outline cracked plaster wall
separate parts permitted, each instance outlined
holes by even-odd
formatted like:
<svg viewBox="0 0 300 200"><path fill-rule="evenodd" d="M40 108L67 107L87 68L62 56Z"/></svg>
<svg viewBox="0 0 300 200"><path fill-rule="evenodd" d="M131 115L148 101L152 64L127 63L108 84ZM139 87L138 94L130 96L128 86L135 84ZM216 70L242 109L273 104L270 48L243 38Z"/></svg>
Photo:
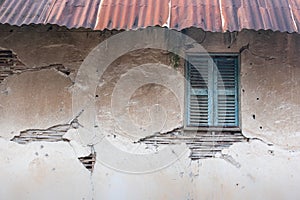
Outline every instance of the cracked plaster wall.
<svg viewBox="0 0 300 200"><path fill-rule="evenodd" d="M189 157L190 152L186 151L172 163L150 173L134 174L114 169L102 162L101 152L97 153L99 144L95 140L96 163L91 174L79 160L92 154L91 147L83 144L77 125L71 126L73 120L71 92L75 76L82 61L94 47L113 33L107 32L92 32L84 30L69 31L63 28L48 26L27 26L19 28L1 24L0 39L0 48L12 50L26 67L33 68L55 64L60 64L72 71L68 76L54 69L46 69L25 72L7 77L0 85L1 89L0 98L0 163L1 179L0 196L5 199L169 199L296 199L299 194L298 186L300 181L299 171L300 165L299 143L300 99L299 86L300 68L298 63L299 59L300 36L296 34L289 34L267 31L243 31L237 34L205 33L196 29L189 29L184 32L199 42L210 52L239 52L242 48L241 57L240 87L241 121L242 133L249 138L257 138L246 142L237 143L223 150L224 156L229 155L230 159L211 158L203 160L191 161ZM158 49L132 52L117 59L106 71L96 93L97 116L103 131L112 143L125 151L135 149L136 145L114 125L110 113L110 98L115 85L121 76L138 65L151 62L171 65L170 55ZM129 112L133 120L142 126L146 126L152 114L145 114L145 110L151 112L151 105L158 103L165 106L168 115L164 129L168 130L180 127L183 121L178 104L171 91L156 84L148 84L138 89L132 97ZM46 130L50 127L69 124L64 136L68 141L49 142L45 141L33 142L23 145L10 140L24 131L32 129L41 129ZM181 60L177 70L183 74L183 61ZM151 148L144 144L140 144L139 148ZM124 158L122 162L131 163L130 159ZM146 165L151 165L151 161L146 161ZM134 165L142 164L138 162Z"/></svg>
<svg viewBox="0 0 300 200"><path fill-rule="evenodd" d="M285 148L299 149L299 145L300 109L299 111L300 99L299 85L300 77L300 68L298 63L299 57L300 39L298 34L286 34L278 32L268 31L243 31L239 33L224 33L226 34L217 33L206 35L197 34L191 29L186 32L192 37L198 41L205 39L202 44L209 52L241 52L240 71L240 87L241 125L243 134L250 137L257 137Z"/></svg>

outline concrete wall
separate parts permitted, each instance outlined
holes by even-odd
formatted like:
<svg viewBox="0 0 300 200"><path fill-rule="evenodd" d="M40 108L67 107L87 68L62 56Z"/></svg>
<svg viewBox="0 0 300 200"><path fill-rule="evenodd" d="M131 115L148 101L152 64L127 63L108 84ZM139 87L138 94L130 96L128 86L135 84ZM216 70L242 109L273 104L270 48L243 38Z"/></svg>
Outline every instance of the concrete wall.
<svg viewBox="0 0 300 200"><path fill-rule="evenodd" d="M164 50L145 48L141 50L130 49L111 63L98 80L94 80L84 73L83 67L96 64L101 65L106 56L95 54L95 47L101 43L110 52L119 52L118 43L102 42L122 31L92 32L84 29L70 30L54 26L37 26L15 27L0 25L0 48L14 52L12 65L1 69L0 74L3 79L0 84L0 195L1 199L177 199L295 199L299 196L300 171L300 94L299 90L300 78L299 54L300 46L300 35L267 31L244 31L237 33L211 33L192 28L182 32L195 40L209 53L240 53L240 103L241 135L237 136L239 140L228 147L222 149L211 158L191 160L190 156L192 151L190 143L199 137L199 133L183 133L181 128L184 122L182 103L184 99L184 61ZM82 87L96 81L97 85L93 96L79 96L90 89ZM186 51L193 50L194 44L184 45ZM117 121L127 114L131 121ZM94 110L95 117L90 117L86 112ZM155 140L149 143L144 141L154 136ZM99 56L90 62L91 54ZM140 131L135 132L134 127L139 127ZM134 37L129 43L139 39ZM83 104L82 110L76 108ZM118 105L126 101L127 105ZM159 138L160 134L168 137Z"/></svg>

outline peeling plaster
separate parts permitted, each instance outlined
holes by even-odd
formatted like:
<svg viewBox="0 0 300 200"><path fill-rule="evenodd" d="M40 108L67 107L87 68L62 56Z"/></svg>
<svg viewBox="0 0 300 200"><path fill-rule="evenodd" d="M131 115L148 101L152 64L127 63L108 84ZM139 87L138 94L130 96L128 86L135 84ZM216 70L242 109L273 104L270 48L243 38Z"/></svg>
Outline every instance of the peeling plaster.
<svg viewBox="0 0 300 200"><path fill-rule="evenodd" d="M94 167L96 160L96 153L92 145L90 148L91 150L88 156L83 145L69 139L70 138L70 131L76 131L79 125L78 119L82 112L80 112L70 123L66 124L57 125L50 127L46 129L32 129L21 131L19 135L14 137L11 141L24 145L34 142L49 142L53 143L60 142L67 142L71 146L73 150L75 155L79 156L78 159L83 165L84 167L92 173L94 169ZM45 147L42 144L41 149ZM46 157L49 155L45 153ZM69 135L66 137L67 132ZM38 155L37 151L36 153L37 157Z"/></svg>
<svg viewBox="0 0 300 200"><path fill-rule="evenodd" d="M31 67L25 65L18 57L16 53L15 53L11 50L6 49L0 50L1 57L0 70L0 85L7 77L17 74L15 75L20 74L26 72L34 71L38 71L48 69L54 69L60 72L66 76L68 76L75 71L67 68L62 64L48 64L47 66Z"/></svg>
<svg viewBox="0 0 300 200"><path fill-rule="evenodd" d="M78 122L78 118L79 118L83 111L82 110L72 121L71 119L70 123L65 124L61 124L49 127L50 128L44 129L30 129L19 132L21 133L10 140L21 144L27 144L31 142L42 142L40 141L47 142L55 142L64 141L68 142L70 141L68 138L64 137L67 132L71 129L76 129L79 127L80 123Z"/></svg>
<svg viewBox="0 0 300 200"><path fill-rule="evenodd" d="M238 166L235 162L229 158L231 157L222 153L232 145L236 143L249 141L249 139L245 137L242 133L238 132L225 132L209 131L205 132L201 131L187 131L182 127L169 131L161 133L156 133L152 135L140 139L135 143L144 143L148 145L160 146L161 145L172 145L184 143L186 144L190 151L190 155L189 157L193 160L203 159L210 158L215 158L221 157L228 161L236 166Z"/></svg>
<svg viewBox="0 0 300 200"><path fill-rule="evenodd" d="M97 131L122 141L116 144L130 147L129 141L135 145L169 146L184 143L191 150L182 156L177 156L175 162L154 172L142 174L127 174L104 165L102 152L95 152L83 142L88 136L83 135L80 129L94 127L82 127L79 120L68 120L73 116L70 112L72 104L68 95L72 82L64 71L66 69L75 74L80 62L93 46L97 45L104 35L112 35L112 32L91 33L91 38L87 38L86 33L34 33L34 37L29 30L7 37L6 33L0 32L0 45L13 49L20 54L27 66L42 66L49 67L53 63L61 63L46 69L24 72L8 77L1 83L0 104L0 153L0 170L4 176L0 181L0 196L6 199L54 199L79 199L203 199L296 199L299 195L299 140L299 93L297 89L299 79L298 56L300 40L299 35L261 31L240 31L228 48L228 41L224 41L224 34L206 32L203 40L203 30L189 29L186 33L193 33L209 52L241 52L241 132L223 134L218 132L187 132L182 130L182 120L172 120L166 130L142 138L135 142L121 138L118 128L109 116L110 95L119 78L130 69L146 62L161 62L169 65L169 56L152 50L133 52L115 61L104 75L98 86L96 100L99 123ZM130 112L136 123L148 123L144 108L151 104L151 100L164 102L170 106L174 106L173 97L169 93L157 86L150 85L138 89L131 99ZM84 167L85 160L93 161L96 156L98 161L92 164L93 173ZM148 159L144 162L138 160L131 165L154 165ZM133 160L122 158L120 164L133 162ZM45 138L55 135L53 142L46 142ZM157 94L166 95L167 98L158 99ZM34 138L33 141L19 139L23 137ZM214 149L213 153L205 154L205 142L209 153ZM183 65L181 60L178 71L183 71ZM35 47L31 52L28 50L31 43ZM62 108L64 109L58 116L55 112ZM32 57L41 49L42 52L36 57ZM105 155L112 157L111 152L107 151ZM7 131L14 129L14 134ZM46 45L50 48L39 48ZM17 91L19 95L12 96ZM64 106L58 106L62 101ZM58 102L51 101L58 98ZM97 146L101 144L97 139ZM25 107L33 102L32 106ZM65 56L66 51L71 51ZM148 96L143 95L146 91ZM55 69L60 66L64 68Z"/></svg>
<svg viewBox="0 0 300 200"><path fill-rule="evenodd" d="M0 84L8 77L14 75L16 75L27 72L39 71L47 69L54 69L61 73L63 75L67 77L72 73L72 70L69 69L65 67L61 64L51 64L47 66L35 67L34 67L18 66L17 67L11 66L7 69L5 71L1 72L1 70L0 70L2 81L0 78Z"/></svg>
<svg viewBox="0 0 300 200"><path fill-rule="evenodd" d="M1 88L0 99L1 104L6 104L1 109L0 122L1 130L0 135L6 138L10 139L23 130L34 129L46 129L54 124L59 124L63 121L68 121L72 117L70 108L71 98L68 88L73 84L70 79L55 69L43 69L43 70L23 72L17 75L7 77L4 82L1 83L0 88ZM60 67L60 65L56 66L55 67Z"/></svg>
<svg viewBox="0 0 300 200"><path fill-rule="evenodd" d="M58 125L51 127L47 129L32 129L21 131L19 136L15 136L11 141L21 144L27 144L31 142L41 142L39 141L50 142L68 141L70 141L62 137L64 136L64 135L68 130L71 126L72 125L66 124L62 125Z"/></svg>
<svg viewBox="0 0 300 200"><path fill-rule="evenodd" d="M94 170L94 166L96 162L96 152L94 150L93 146L91 146L91 152L88 156L80 157L78 158L82 164L83 164L86 169L88 169L92 174Z"/></svg>

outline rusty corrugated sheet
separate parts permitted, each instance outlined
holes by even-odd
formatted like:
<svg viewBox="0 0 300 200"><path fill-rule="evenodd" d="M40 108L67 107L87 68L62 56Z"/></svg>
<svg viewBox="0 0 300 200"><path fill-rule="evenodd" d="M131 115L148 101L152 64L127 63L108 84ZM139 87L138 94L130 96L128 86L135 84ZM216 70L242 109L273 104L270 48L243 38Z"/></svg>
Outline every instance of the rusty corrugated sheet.
<svg viewBox="0 0 300 200"><path fill-rule="evenodd" d="M99 30L108 29L134 29L141 28L149 26L154 26L158 25L160 26L167 25L168 18L169 14L169 0L102 0L99 12L98 19L98 23L95 28Z"/></svg>
<svg viewBox="0 0 300 200"><path fill-rule="evenodd" d="M61 26L65 26L69 28L77 28L81 27L94 29L95 25L98 11L101 0L1 0L3 1L0 7L0 23L20 26L24 24L56 24Z"/></svg>
<svg viewBox="0 0 300 200"><path fill-rule="evenodd" d="M300 22L300 0L103 0L98 17L98 22L95 28L101 30L106 29L132 29L143 28L156 25L165 26L172 29L181 30L190 27L194 27L201 28L207 31L219 32L234 31L238 31L244 29L265 30L270 29L276 31L299 32Z"/></svg>
<svg viewBox="0 0 300 200"><path fill-rule="evenodd" d="M182 29L188 27L192 27L192 26L201 28L205 30L214 31L222 31L222 24L220 11L219 4L219 0L206 0L198 1L186 0L188 1L180 0L172 0L171 13L171 20L170 27L176 29Z"/></svg>
<svg viewBox="0 0 300 200"><path fill-rule="evenodd" d="M65 26L69 28L77 28L81 27L94 29L97 17L98 9L100 2L100 0L55 0L52 4L51 9L47 18L46 22L52 24L56 24L61 26Z"/></svg>
<svg viewBox="0 0 300 200"><path fill-rule="evenodd" d="M40 1L32 0L4 0L0 7L0 22L3 24L7 23L11 25L17 25L19 26L25 24L32 24L30 23L39 24L44 23L49 9L52 3L48 0L38 0Z"/></svg>
<svg viewBox="0 0 300 200"><path fill-rule="evenodd" d="M0 0L0 23L6 23L19 26L23 24L47 24L47 23L67 26L69 28L76 28L80 27L89 28L96 30L111 29L126 29L124 30L143 28L150 26L165 26L172 29L181 30L190 27L195 27L214 32L237 31L244 29L251 29L258 30L260 29L287 32L299 32L300 24L300 0L38 0Z"/></svg>

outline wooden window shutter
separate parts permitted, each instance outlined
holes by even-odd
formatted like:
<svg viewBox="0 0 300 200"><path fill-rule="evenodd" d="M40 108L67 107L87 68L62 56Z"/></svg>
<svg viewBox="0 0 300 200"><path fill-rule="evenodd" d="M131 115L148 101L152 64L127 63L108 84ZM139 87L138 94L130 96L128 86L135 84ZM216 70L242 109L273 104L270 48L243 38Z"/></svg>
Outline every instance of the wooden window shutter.
<svg viewBox="0 0 300 200"><path fill-rule="evenodd" d="M188 84L187 91L187 125L196 127L198 126L207 127L211 126L234 127L238 126L238 97L237 93L238 85L238 61L237 56L213 56L189 55L186 70L186 75Z"/></svg>
<svg viewBox="0 0 300 200"><path fill-rule="evenodd" d="M238 67L238 61L237 57L231 57L217 57L213 59L217 68L215 72L214 77L216 80L214 89L215 93L214 98L215 98L214 103L215 103L214 108L215 108L214 112L215 124L216 126L231 127L238 126Z"/></svg>
<svg viewBox="0 0 300 200"><path fill-rule="evenodd" d="M209 110L212 104L212 99L210 94L210 89L212 81L210 79L212 73L212 69L208 67L212 65L212 61L205 57L194 56L190 56L189 59L187 71L188 89L188 111L187 109L188 115L188 126L207 126L212 123L212 118L210 117Z"/></svg>

